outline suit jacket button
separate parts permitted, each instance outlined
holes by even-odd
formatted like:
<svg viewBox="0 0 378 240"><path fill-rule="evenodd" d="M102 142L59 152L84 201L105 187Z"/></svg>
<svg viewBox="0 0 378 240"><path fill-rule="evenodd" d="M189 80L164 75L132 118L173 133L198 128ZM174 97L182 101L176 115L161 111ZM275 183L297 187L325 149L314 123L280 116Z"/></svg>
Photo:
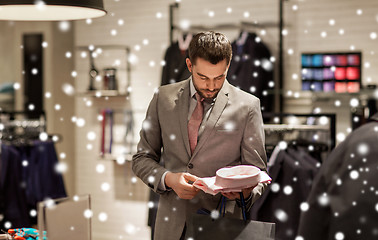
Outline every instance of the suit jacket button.
<svg viewBox="0 0 378 240"><path fill-rule="evenodd" d="M188 166L189 169L192 169L193 168L193 164L191 163L189 163Z"/></svg>

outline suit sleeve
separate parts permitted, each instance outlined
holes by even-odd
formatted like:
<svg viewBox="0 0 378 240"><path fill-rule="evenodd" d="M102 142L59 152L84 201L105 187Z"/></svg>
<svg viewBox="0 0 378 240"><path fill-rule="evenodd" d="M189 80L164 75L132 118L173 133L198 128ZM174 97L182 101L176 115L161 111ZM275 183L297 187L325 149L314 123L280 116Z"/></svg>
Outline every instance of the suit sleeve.
<svg viewBox="0 0 378 240"><path fill-rule="evenodd" d="M265 149L265 138L263 124L262 116L260 108L260 101L257 99L253 99L255 100L250 109L248 115L248 119L245 128L241 145L241 158L242 164L253 165L259 168L263 171L267 171L267 159ZM250 201L246 209L249 210L254 202L260 197L266 188L267 184L260 183L252 190L252 201Z"/></svg>
<svg viewBox="0 0 378 240"><path fill-rule="evenodd" d="M140 140L137 146L137 153L133 156L132 163L132 167L133 171L142 181L156 192L160 193L164 192L158 188L162 176L166 170L165 168L159 165L161 153L162 143L161 134L161 130L158 115L158 91L152 99L148 108L145 120L143 121L142 128L140 132Z"/></svg>

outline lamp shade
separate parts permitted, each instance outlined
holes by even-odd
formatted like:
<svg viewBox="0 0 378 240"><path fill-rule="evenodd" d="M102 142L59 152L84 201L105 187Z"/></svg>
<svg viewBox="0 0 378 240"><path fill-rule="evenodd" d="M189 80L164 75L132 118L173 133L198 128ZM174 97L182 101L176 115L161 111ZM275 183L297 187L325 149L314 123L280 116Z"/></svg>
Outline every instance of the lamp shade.
<svg viewBox="0 0 378 240"><path fill-rule="evenodd" d="M104 16L106 12L103 5L103 0L0 0L0 20L27 21L53 21L74 20L94 18Z"/></svg>

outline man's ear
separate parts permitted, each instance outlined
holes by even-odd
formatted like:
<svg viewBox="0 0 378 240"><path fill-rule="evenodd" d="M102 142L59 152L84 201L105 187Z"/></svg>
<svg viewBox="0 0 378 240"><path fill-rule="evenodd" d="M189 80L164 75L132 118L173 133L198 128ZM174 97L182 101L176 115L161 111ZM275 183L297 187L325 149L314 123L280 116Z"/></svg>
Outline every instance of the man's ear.
<svg viewBox="0 0 378 240"><path fill-rule="evenodd" d="M190 72L192 73L192 64L189 58L186 58L186 64L189 71Z"/></svg>

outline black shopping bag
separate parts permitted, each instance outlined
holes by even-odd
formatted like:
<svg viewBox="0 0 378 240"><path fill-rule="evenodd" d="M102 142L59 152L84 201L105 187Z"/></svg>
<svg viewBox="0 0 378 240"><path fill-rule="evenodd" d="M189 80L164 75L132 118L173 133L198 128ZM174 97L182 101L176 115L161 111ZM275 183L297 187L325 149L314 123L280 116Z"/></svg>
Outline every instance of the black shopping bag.
<svg viewBox="0 0 378 240"><path fill-rule="evenodd" d="M214 219L209 215L197 214L193 214L190 219L190 222L187 222L187 231L185 239L202 240L208 240L210 239L221 240L275 240L275 224L273 223L264 222L249 220L245 221L245 220L223 217L219 217L218 219Z"/></svg>
<svg viewBox="0 0 378 240"><path fill-rule="evenodd" d="M195 214L191 215L187 222L187 230L185 239L202 240L207 240L211 239L220 240L273 240L275 239L275 223L262 222L258 221L237 219L233 218L223 217L225 213L219 215L216 219L212 218L210 214L205 214ZM220 212L225 205L226 204L222 204L220 210ZM242 210L245 211L245 208L242 207ZM221 201L223 202L223 198Z"/></svg>

